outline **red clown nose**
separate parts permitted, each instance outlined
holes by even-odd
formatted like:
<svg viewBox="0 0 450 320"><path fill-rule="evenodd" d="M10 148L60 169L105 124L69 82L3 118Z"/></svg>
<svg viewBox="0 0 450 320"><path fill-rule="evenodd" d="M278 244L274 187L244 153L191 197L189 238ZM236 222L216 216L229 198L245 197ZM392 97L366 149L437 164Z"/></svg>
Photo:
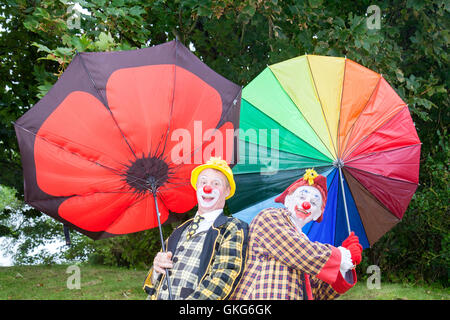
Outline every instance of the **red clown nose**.
<svg viewBox="0 0 450 320"><path fill-rule="evenodd" d="M212 190L211 186L206 185L203 187L203 191L208 194L212 192Z"/></svg>
<svg viewBox="0 0 450 320"><path fill-rule="evenodd" d="M304 210L307 210L311 208L311 206L309 202L306 201L302 203L302 206Z"/></svg>

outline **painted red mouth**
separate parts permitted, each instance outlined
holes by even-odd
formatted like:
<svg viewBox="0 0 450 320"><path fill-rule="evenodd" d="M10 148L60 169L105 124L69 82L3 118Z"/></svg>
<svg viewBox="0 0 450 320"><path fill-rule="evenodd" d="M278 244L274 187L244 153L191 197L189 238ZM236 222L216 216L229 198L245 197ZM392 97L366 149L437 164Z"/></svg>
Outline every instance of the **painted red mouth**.
<svg viewBox="0 0 450 320"><path fill-rule="evenodd" d="M203 195L202 198L205 202L212 202L210 201L214 200L215 197L211 197Z"/></svg>
<svg viewBox="0 0 450 320"><path fill-rule="evenodd" d="M295 213L297 217L298 218L302 219L306 219L307 217L311 215L311 212L309 212L303 209L301 209L296 205L294 209L295 209Z"/></svg>

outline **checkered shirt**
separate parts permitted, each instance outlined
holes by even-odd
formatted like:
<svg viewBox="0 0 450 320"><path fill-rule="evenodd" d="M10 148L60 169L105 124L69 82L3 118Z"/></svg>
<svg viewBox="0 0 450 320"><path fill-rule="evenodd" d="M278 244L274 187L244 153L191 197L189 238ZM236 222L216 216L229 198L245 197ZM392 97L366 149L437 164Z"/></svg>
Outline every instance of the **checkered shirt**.
<svg viewBox="0 0 450 320"><path fill-rule="evenodd" d="M207 232L202 251L199 257L200 263L197 274L198 278L198 282L196 288L183 291L191 293L187 296L180 290L180 298L185 297L186 300L212 300L227 299L233 292L240 278L244 266L248 231L248 225L238 219L226 216L222 213L217 217L212 226ZM153 300L158 297L165 283L165 276L163 273L153 284L152 280L153 268L147 273L143 288L149 295L148 299ZM185 239L182 234L192 220L191 218L175 230L166 242L168 250L176 252L181 244Z"/></svg>
<svg viewBox="0 0 450 320"><path fill-rule="evenodd" d="M310 277L311 290L314 299L332 299L340 295L329 284L315 277L326 263L331 255L331 249L329 245L311 241L300 235L290 220L288 211L284 208L270 208L262 211L254 218L250 226L249 235L247 257L243 275L234 292L231 299L242 300L257 300L261 299L278 300L303 300L303 281L302 273L307 273Z"/></svg>
<svg viewBox="0 0 450 320"><path fill-rule="evenodd" d="M187 233L189 232L189 228L186 228L182 234L180 240L178 247L177 247L172 259L173 263L173 267L169 272L169 277L171 285L172 293L174 299L179 300L186 297L180 295L183 288L194 290L198 284L198 278L197 274L200 263L200 257L203 247L206 235L206 231L197 233L188 240L186 238ZM163 286L159 293L158 299L163 300L168 300L169 298L166 280L164 280Z"/></svg>

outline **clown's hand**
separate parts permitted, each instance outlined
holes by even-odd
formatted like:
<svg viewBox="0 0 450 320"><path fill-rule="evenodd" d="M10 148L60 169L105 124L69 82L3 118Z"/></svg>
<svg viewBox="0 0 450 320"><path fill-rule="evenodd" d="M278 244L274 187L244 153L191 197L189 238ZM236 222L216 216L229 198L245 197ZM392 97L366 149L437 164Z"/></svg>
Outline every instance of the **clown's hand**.
<svg viewBox="0 0 450 320"><path fill-rule="evenodd" d="M362 247L359 242L359 238L353 233L355 232L351 232L348 238L343 241L342 246L350 251L352 263L356 266L357 265L361 262L362 258Z"/></svg>
<svg viewBox="0 0 450 320"><path fill-rule="evenodd" d="M354 264L352 263L351 252L347 249L341 246L337 248L340 250L341 254L341 258L340 271L343 277L345 278L345 274L349 271L354 268Z"/></svg>
<svg viewBox="0 0 450 320"><path fill-rule="evenodd" d="M359 240L358 235L357 237L353 231L349 234L349 235L342 243L342 247L348 248L349 245L355 243L359 243Z"/></svg>
<svg viewBox="0 0 450 320"><path fill-rule="evenodd" d="M155 283L159 275L165 272L165 269L170 268L168 269L173 268L172 256L172 252L168 251L170 252L159 252L155 257L153 262L153 266L152 283Z"/></svg>

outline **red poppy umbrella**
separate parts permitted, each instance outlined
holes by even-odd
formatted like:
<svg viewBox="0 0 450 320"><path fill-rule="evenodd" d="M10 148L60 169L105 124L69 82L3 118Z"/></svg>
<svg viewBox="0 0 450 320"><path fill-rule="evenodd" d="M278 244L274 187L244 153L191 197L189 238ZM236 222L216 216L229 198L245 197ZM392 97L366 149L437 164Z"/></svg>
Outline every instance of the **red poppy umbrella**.
<svg viewBox="0 0 450 320"><path fill-rule="evenodd" d="M210 69L177 40L153 47L130 51L78 53L62 75L45 97L19 119L15 124L23 165L26 203L92 238L97 239L136 232L155 227L166 221L170 212L181 213L188 211L196 204L195 192L190 185L190 171L204 160L202 156L221 156L231 163L235 141L227 141L226 130L238 128L241 88Z"/></svg>

